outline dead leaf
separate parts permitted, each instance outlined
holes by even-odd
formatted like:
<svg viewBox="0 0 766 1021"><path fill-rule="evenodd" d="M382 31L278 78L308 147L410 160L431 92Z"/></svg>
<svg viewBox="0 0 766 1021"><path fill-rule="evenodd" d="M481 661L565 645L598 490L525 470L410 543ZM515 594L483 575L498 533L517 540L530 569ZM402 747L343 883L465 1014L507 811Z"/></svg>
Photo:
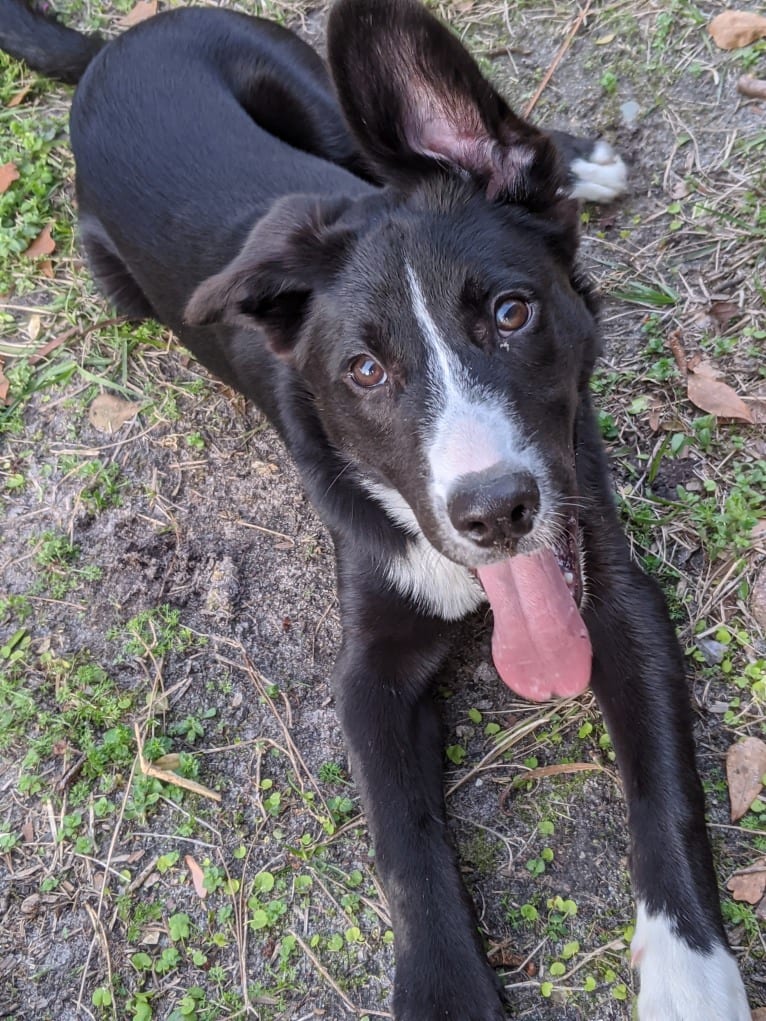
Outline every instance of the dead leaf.
<svg viewBox="0 0 766 1021"><path fill-rule="evenodd" d="M744 47L749 45L766 35L766 17L755 13L731 10L726 10L712 20L708 27L709 33L718 47L725 50L730 50Z"/></svg>
<svg viewBox="0 0 766 1021"><path fill-rule="evenodd" d="M594 40L595 45L601 46L610 44L616 37L616 33L610 33Z"/></svg>
<svg viewBox="0 0 766 1021"><path fill-rule="evenodd" d="M22 824L21 831L22 838L25 843L31 843L35 840L34 826L32 820L28 819Z"/></svg>
<svg viewBox="0 0 766 1021"><path fill-rule="evenodd" d="M153 16L157 13L157 0L139 0L127 15L118 20L118 25L124 28L129 28Z"/></svg>
<svg viewBox="0 0 766 1021"><path fill-rule="evenodd" d="M694 355L689 360L689 369L693 372L711 379L718 379L721 373L709 362L704 360L698 355Z"/></svg>
<svg viewBox="0 0 766 1021"><path fill-rule="evenodd" d="M19 179L20 174L16 165L11 161L0 166L0 194L5 193L13 182Z"/></svg>
<svg viewBox="0 0 766 1021"><path fill-rule="evenodd" d="M35 312L30 317L27 323L26 331L30 341L35 341L39 335L41 327L41 316Z"/></svg>
<svg viewBox="0 0 766 1021"><path fill-rule="evenodd" d="M173 770L177 770L181 763L180 753L167 753L154 760L153 761L153 765L160 769Z"/></svg>
<svg viewBox="0 0 766 1021"><path fill-rule="evenodd" d="M751 1017L751 1021L766 1021L766 1006L761 1008L757 1008L752 1011Z"/></svg>
<svg viewBox="0 0 766 1021"><path fill-rule="evenodd" d="M122 398L112 394L105 393L98 396L94 399L89 409L88 416L91 425L100 432L112 434L118 430L121 426L134 417L140 409L141 405L137 403L127 401Z"/></svg>
<svg viewBox="0 0 766 1021"><path fill-rule="evenodd" d="M52 254L57 246L51 236L51 231L53 224L49 223L40 233L37 237L28 247L23 254L29 258L35 258Z"/></svg>
<svg viewBox="0 0 766 1021"><path fill-rule="evenodd" d="M766 858L762 858L752 866L735 872L727 883L727 888L732 894L733 899L741 902L745 902L753 905L758 904L766 892Z"/></svg>
<svg viewBox="0 0 766 1021"><path fill-rule="evenodd" d="M742 313L739 307L736 303L729 301L713 301L708 311L709 315L722 327L726 326L732 319L740 317Z"/></svg>
<svg viewBox="0 0 766 1021"><path fill-rule="evenodd" d="M20 905L20 909L23 914L32 916L36 914L39 909L41 903L41 899L40 895L35 893L30 895L23 900Z"/></svg>
<svg viewBox="0 0 766 1021"><path fill-rule="evenodd" d="M670 333L666 339L666 343L672 354L681 373L685 375L688 369L688 362L686 352L683 343L681 329L676 329Z"/></svg>
<svg viewBox="0 0 766 1021"><path fill-rule="evenodd" d="M0 359L0 403L6 403L8 396L10 386L10 382L4 373L4 362Z"/></svg>
<svg viewBox="0 0 766 1021"><path fill-rule="evenodd" d="M687 394L689 399L695 406L708 413L721 418L730 418L752 423L753 418L749 408L745 403L728 384L714 378L712 366L705 362L700 362L695 367L690 369L687 379Z"/></svg>
<svg viewBox="0 0 766 1021"><path fill-rule="evenodd" d="M726 768L731 806L731 821L735 822L744 816L752 803L759 794L763 786L762 779L766 771L766 742L754 737L749 737L730 746L726 758Z"/></svg>
<svg viewBox="0 0 766 1021"><path fill-rule="evenodd" d="M196 861L191 855L185 855L185 861L190 872L195 890L199 898L204 900L208 892L204 885L204 874L202 869Z"/></svg>
<svg viewBox="0 0 766 1021"><path fill-rule="evenodd" d="M766 79L758 79L750 75L744 74L738 79L737 86L737 91L742 95L751 98L762 100L766 100Z"/></svg>
<svg viewBox="0 0 766 1021"><path fill-rule="evenodd" d="M753 616L762 627L766 630L766 567L764 567L755 578L750 595L750 610ZM759 524L766 524L766 522L759 522Z"/></svg>
<svg viewBox="0 0 766 1021"><path fill-rule="evenodd" d="M32 89L35 82L31 82L12 96L5 106L8 108L14 108L20 105Z"/></svg>

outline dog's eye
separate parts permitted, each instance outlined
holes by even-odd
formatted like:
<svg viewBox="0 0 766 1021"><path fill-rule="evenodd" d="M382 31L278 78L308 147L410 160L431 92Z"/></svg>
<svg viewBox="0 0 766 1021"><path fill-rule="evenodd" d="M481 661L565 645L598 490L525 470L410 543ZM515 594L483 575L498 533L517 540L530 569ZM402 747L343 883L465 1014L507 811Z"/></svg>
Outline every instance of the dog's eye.
<svg viewBox="0 0 766 1021"><path fill-rule="evenodd" d="M518 297L509 296L499 299L495 306L495 320L498 331L502 334L508 334L518 331L529 322L532 312L531 306L524 300Z"/></svg>
<svg viewBox="0 0 766 1021"><path fill-rule="evenodd" d="M388 377L386 372L381 365L368 355L360 355L352 361L349 370L350 375L354 383L363 388L369 389L385 383Z"/></svg>

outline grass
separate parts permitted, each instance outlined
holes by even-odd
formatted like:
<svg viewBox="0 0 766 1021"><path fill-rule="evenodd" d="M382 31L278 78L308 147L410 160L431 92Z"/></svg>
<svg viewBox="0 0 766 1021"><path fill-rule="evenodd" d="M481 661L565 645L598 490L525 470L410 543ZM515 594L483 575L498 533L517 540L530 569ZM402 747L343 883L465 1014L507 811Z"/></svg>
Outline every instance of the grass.
<svg viewBox="0 0 766 1021"><path fill-rule="evenodd" d="M355 789L333 714L328 683L338 638L329 541L305 505L278 442L255 412L195 368L160 327L117 322L92 285L74 242L73 167L65 133L69 94L0 56L0 151L19 166L20 178L0 200L0 358L10 392L0 411L0 478L4 592L0 592L0 846L12 894L0 952L11 964L8 995L18 1018L214 1019L253 1016L265 1021L322 1009L329 1018L387 1016L393 960L392 935ZM635 192L617 211L584 210L584 254L603 291L607 353L595 381L604 435L613 455L619 504L637 556L663 584L685 647L721 878L766 852L764 801L757 799L738 827L728 827L723 752L736 737L764 733L766 645L750 599L764 560L766 453L755 429L717 419L691 405L669 342L680 336L688 357L707 357L755 407L763 398L764 131L756 113L737 105L730 82L763 60L764 43L725 55L713 49L705 31L709 6L676 1L609 4L592 13L542 97L535 116L616 136L630 163ZM608 736L591 699L549 707L510 702L474 648L443 682L448 803L467 878L481 909L481 923L519 1011L557 1018L567 1004L606 1021L628 1021L633 987L628 952L633 910L625 871L623 806ZM571 21L571 4L519 4L434 4L477 51L483 66L522 103L533 91ZM725 900L724 914L747 973L762 971L764 942L753 907ZM103 390L141 404L138 417L111 436L90 426L88 407ZM65 20L110 30L131 2L60 4ZM307 6L297 1L241 6L298 24ZM45 265L22 254L49 222L56 248ZM637 136L621 124L621 104L639 103ZM710 311L723 300L737 313L722 323ZM53 918L66 939L49 940Z"/></svg>

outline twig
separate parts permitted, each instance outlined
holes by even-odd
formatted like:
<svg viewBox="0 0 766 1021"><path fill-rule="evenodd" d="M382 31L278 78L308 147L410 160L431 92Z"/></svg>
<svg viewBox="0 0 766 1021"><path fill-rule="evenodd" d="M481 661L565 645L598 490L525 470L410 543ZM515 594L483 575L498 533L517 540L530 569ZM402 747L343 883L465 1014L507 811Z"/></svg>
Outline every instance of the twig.
<svg viewBox="0 0 766 1021"><path fill-rule="evenodd" d="M33 365L44 359L57 348L73 337L78 336L83 339L96 330L125 322L125 317L114 317L94 323L84 329L79 325L71 327L43 345L28 358L29 365Z"/></svg>
<svg viewBox="0 0 766 1021"><path fill-rule="evenodd" d="M320 975L328 984L340 999L348 1012L357 1016L364 1015L386 1018L391 1018L391 1013L367 1008L356 1007L352 1001L346 996L319 960L295 931L291 929L289 931Z"/></svg>
<svg viewBox="0 0 766 1021"><path fill-rule="evenodd" d="M738 79L737 86L737 91L742 95L746 97L755 99L766 100L766 79L758 79L753 76L745 74Z"/></svg>
<svg viewBox="0 0 766 1021"><path fill-rule="evenodd" d="M534 94L523 110L523 117L528 118L533 110L575 37L588 14L592 5L592 0L586 0L585 6L581 10L567 36L556 53L549 67Z"/></svg>

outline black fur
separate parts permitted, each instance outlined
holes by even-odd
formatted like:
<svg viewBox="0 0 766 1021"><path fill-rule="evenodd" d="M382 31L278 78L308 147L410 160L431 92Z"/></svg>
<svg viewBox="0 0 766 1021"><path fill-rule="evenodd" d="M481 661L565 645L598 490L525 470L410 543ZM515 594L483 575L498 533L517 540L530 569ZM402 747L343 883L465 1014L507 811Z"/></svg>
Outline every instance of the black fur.
<svg viewBox="0 0 766 1021"><path fill-rule="evenodd" d="M593 683L617 753L628 804L635 892L654 912L664 911L688 945L706 951L726 945L695 763L682 658L659 589L633 564L613 506L609 474L589 397L588 381L599 347L592 300L575 267L578 207L560 191L566 175L552 140L510 111L451 33L411 0L340 0L330 17L329 55L340 106L321 60L293 34L266 21L215 10L178 10L158 15L106 45L29 12L20 0L0 0L0 46L48 74L79 83L70 115L82 236L95 277L117 308L132 318L155 317L173 329L204 366L255 401L278 427L335 542L344 637L334 677L337 705L374 842L377 866L390 906L398 954L393 1010L398 1021L498 1021L505 1013L447 832L442 786L440 726L430 691L449 648L451 624L398 591L386 576L387 565L413 549L414 538L369 495L369 484L382 484L401 492L433 547L464 563L442 538L424 479L427 358L404 279L404 261L415 268L435 319L467 374L518 409L525 434L545 437L543 456L560 498L578 496L590 594L584 614L593 647ZM491 301L504 290L527 296L535 317L506 352L496 336ZM389 373L385 386L360 391L348 369L360 352L378 360Z"/></svg>

